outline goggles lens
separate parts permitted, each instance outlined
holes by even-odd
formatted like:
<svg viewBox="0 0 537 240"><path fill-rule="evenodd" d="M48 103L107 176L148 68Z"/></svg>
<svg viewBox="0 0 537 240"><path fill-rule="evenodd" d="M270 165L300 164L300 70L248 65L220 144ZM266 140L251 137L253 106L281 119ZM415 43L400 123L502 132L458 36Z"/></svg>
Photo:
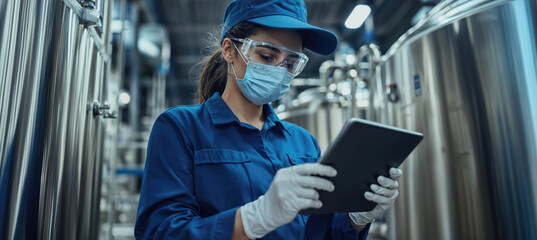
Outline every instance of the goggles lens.
<svg viewBox="0 0 537 240"><path fill-rule="evenodd" d="M253 40L248 38L244 39L235 38L231 38L231 40L241 42L242 44L241 50L242 54L248 61L252 61L263 64L277 66L281 66L287 69L292 75L297 76L301 72L309 59L305 54L274 44Z"/></svg>

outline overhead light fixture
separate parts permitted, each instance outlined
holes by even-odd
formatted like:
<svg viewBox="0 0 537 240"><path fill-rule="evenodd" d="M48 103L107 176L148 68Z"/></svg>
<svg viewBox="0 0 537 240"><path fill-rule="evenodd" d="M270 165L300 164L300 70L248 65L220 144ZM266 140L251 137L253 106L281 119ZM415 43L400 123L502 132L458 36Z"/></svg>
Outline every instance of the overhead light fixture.
<svg viewBox="0 0 537 240"><path fill-rule="evenodd" d="M122 92L119 97L119 100L122 105L128 105L126 104L130 103L131 99L130 95L126 92Z"/></svg>
<svg viewBox="0 0 537 240"><path fill-rule="evenodd" d="M154 58L158 58L160 55L160 48L153 42L145 38L140 38L137 43L138 49L141 53L145 54L150 57Z"/></svg>
<svg viewBox="0 0 537 240"><path fill-rule="evenodd" d="M346 20L344 24L346 28L351 29L356 29L360 27L365 21L367 19L371 12L371 8L370 7L366 5L360 4L355 7Z"/></svg>

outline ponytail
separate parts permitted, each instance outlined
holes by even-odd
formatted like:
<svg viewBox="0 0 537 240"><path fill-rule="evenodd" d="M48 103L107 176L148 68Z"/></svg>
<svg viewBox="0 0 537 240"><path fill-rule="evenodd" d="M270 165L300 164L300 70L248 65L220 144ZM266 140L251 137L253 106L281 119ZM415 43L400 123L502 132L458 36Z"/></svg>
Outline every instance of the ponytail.
<svg viewBox="0 0 537 240"><path fill-rule="evenodd" d="M199 82L198 93L199 99L199 103L203 103L207 101L215 92L223 92L227 81L227 63L223 60L222 50L217 50L210 56L205 60L205 67L201 74Z"/></svg>
<svg viewBox="0 0 537 240"><path fill-rule="evenodd" d="M217 47L215 51L203 60L200 64L205 66L200 76L198 90L198 95L199 103L205 103L215 92L223 92L227 83L228 69L228 64L224 59L222 54L221 43L215 38L214 40ZM245 38L254 34L259 28L259 26L253 23L245 22L241 22L232 27L229 31L227 31L224 37L228 37Z"/></svg>

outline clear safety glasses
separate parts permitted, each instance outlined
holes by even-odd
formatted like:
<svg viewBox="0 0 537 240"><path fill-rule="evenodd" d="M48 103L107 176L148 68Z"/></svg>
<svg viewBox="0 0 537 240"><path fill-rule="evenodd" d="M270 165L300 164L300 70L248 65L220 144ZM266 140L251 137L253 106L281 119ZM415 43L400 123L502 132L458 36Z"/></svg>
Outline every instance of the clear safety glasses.
<svg viewBox="0 0 537 240"><path fill-rule="evenodd" d="M302 71L309 59L304 53L298 52L275 44L253 40L248 38L243 39L235 38L231 38L231 40L240 42L242 43L241 50L243 56L249 61L268 65L285 67L290 73L296 76Z"/></svg>

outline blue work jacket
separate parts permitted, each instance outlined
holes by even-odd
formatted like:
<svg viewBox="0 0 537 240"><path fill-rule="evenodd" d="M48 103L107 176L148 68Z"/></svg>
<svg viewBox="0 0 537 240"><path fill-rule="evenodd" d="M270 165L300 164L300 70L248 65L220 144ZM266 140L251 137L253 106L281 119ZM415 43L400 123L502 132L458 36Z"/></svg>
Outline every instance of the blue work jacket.
<svg viewBox="0 0 537 240"><path fill-rule="evenodd" d="M171 108L160 115L154 124L149 141L135 229L136 239L230 239L232 235L236 210L243 205L256 199L267 191L278 169L308 162L315 162L321 155L316 139L304 129L279 119L269 105L264 106L265 123L262 130L241 122L237 118L222 99L220 93L216 93L204 104ZM299 215L290 223L282 226L264 236L263 239L366 239L369 226L360 233L350 225L350 220L347 214Z"/></svg>

